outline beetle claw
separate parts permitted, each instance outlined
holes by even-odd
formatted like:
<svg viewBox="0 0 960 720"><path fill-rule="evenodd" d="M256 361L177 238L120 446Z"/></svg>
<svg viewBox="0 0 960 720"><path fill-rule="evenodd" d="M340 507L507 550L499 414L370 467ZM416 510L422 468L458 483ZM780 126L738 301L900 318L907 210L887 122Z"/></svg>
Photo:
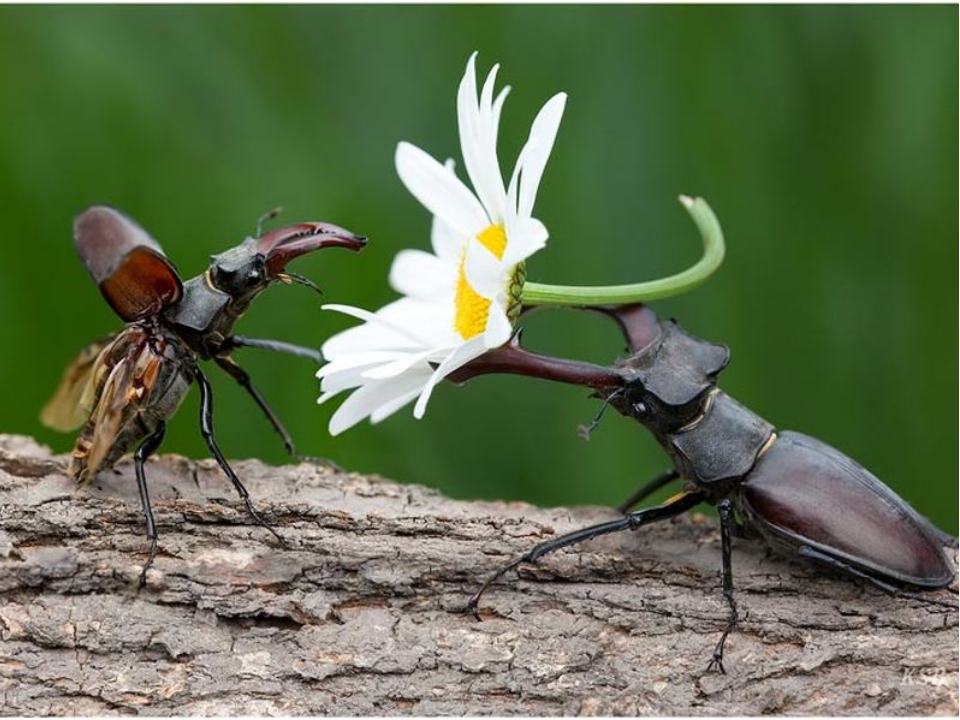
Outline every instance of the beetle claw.
<svg viewBox="0 0 960 720"><path fill-rule="evenodd" d="M726 672L722 660L722 653L719 655L715 652L713 657L709 663L707 669L707 673L717 670L721 674L726 674Z"/></svg>

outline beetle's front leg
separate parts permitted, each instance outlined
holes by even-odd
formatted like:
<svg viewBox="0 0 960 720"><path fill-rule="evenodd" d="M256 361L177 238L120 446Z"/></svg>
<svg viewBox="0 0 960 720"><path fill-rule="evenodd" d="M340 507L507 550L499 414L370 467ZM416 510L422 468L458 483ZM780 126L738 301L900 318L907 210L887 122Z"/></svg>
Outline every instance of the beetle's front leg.
<svg viewBox="0 0 960 720"><path fill-rule="evenodd" d="M699 491L680 492L660 505L630 513L623 518L598 524L568 533L536 545L528 552L503 566L488 578L468 602L467 608L476 618L480 619L478 604L481 597L494 582L507 572L524 563L533 563L545 555L571 545L589 540L602 535L628 530L634 530L640 527L657 521L675 517L703 502L705 496Z"/></svg>
<svg viewBox="0 0 960 720"><path fill-rule="evenodd" d="M214 359L218 366L229 374L251 396L282 440L285 450L289 455L297 460L330 466L337 470L341 469L338 465L329 459L302 454L298 451L290 434L265 398L253 384L250 375L244 370L229 356L216 356ZM276 341L261 340L255 342L263 344L245 346L259 347L290 352L315 359L320 360L320 355L309 349ZM230 340L237 340L236 335ZM239 338L245 343L247 339ZM273 347L273 344L284 347Z"/></svg>
<svg viewBox="0 0 960 720"><path fill-rule="evenodd" d="M252 338L236 335L232 335L224 340L220 350L225 354L236 348L245 347L263 349L290 354L311 359L321 365L324 361L322 354L317 350L277 340Z"/></svg>
<svg viewBox="0 0 960 720"><path fill-rule="evenodd" d="M732 572L732 550L731 531L734 521L732 514L732 506L729 498L719 501L717 507L720 519L722 566L721 570L722 582L722 591L730 610L726 626L713 652L713 656L708 666L708 671L715 669L724 674L723 655L726 639L734 628L739 619L738 610L734 595Z"/></svg>
<svg viewBox="0 0 960 720"><path fill-rule="evenodd" d="M618 512L626 514L636 505L653 493L679 478L679 474L677 470L672 468L658 476L641 487L636 491L625 501L617 507Z"/></svg>
<svg viewBox="0 0 960 720"><path fill-rule="evenodd" d="M228 373L251 396L264 414L276 432L280 435L286 451L292 456L297 458L298 454L291 436L264 397L253 384L249 374L238 365L230 357L216 357L215 361L219 367Z"/></svg>

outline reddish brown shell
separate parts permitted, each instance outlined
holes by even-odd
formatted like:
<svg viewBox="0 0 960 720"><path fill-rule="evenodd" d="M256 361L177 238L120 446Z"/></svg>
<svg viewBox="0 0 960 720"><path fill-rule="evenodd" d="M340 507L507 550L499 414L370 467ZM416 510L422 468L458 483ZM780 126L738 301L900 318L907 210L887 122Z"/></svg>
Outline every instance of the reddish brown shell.
<svg viewBox="0 0 960 720"><path fill-rule="evenodd" d="M136 223L113 208L105 206L93 206L77 217L74 224L75 245L81 260L110 306L123 320L130 322L146 318L177 302L182 294L182 284L174 267L166 258L159 244Z"/></svg>
<svg viewBox="0 0 960 720"><path fill-rule="evenodd" d="M952 582L953 572L945 556L936 530L901 498L867 470L825 443L798 433L784 432L761 458L742 489L745 509L762 531L770 532L786 540L793 546L805 545L877 576L924 587L942 587Z"/></svg>

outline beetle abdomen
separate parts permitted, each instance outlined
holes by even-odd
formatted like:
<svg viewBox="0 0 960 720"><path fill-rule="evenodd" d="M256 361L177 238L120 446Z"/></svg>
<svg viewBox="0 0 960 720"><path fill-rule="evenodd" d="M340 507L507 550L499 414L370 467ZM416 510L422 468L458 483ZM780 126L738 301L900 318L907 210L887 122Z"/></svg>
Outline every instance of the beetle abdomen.
<svg viewBox="0 0 960 720"><path fill-rule="evenodd" d="M935 529L903 500L871 473L837 450L814 438L793 432L784 432L761 458L743 486L740 496L741 506L763 533L775 535L776 545L797 548L807 545L875 576L924 587L943 587L953 580L953 571L944 554Z"/></svg>
<svg viewBox="0 0 960 720"><path fill-rule="evenodd" d="M172 416L186 395L192 378L184 372L181 359L177 357L178 347L160 331L138 325L129 325L99 354L94 370L96 384L93 409L85 427L77 440L69 468L70 474L83 482L95 475L99 470L109 468L127 451L156 429L158 424Z"/></svg>

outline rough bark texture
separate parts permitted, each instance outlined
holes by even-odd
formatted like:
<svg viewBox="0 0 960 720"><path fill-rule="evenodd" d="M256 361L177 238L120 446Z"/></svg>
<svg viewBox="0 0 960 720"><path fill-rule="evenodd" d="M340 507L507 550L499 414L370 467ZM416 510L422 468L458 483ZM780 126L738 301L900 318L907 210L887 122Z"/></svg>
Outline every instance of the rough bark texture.
<svg viewBox="0 0 960 720"><path fill-rule="evenodd" d="M546 537L614 516L606 508L540 509L526 505L451 501L434 491L307 464L277 468L246 460L234 464L264 515L273 520L288 543L286 550L250 520L215 464L165 455L147 467L160 534L160 552L143 590L136 583L147 545L130 461L80 491L63 473L64 460L24 437L0 436L0 711L5 714L606 714L958 714L958 612L896 597L772 557L755 541L735 540L734 569L743 622L727 643L727 675L704 672L727 613L719 587L719 535L715 521L698 515L585 544L509 575L485 597L483 622L460 612L479 580L500 564ZM956 586L933 597L956 598Z"/></svg>

